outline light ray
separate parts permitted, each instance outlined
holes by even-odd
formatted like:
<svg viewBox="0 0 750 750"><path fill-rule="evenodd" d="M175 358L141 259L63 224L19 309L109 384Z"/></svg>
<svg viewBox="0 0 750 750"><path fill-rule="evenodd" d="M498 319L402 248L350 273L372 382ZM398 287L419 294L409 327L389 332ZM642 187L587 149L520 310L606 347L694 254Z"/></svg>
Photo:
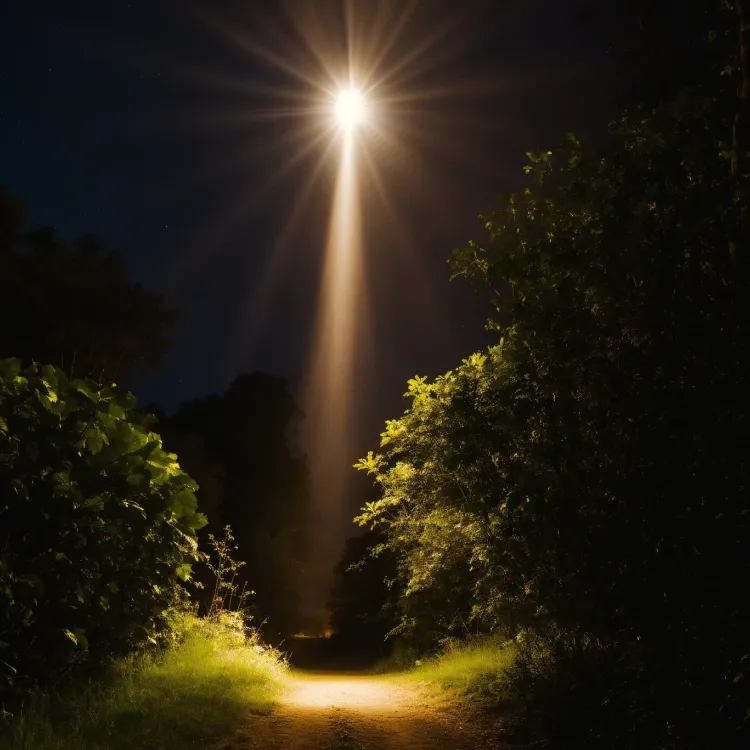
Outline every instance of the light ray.
<svg viewBox="0 0 750 750"><path fill-rule="evenodd" d="M287 270L286 262L295 248L300 248L293 241L298 232L312 192L317 188L323 170L327 168L336 143L331 141L306 178L288 216L280 235L274 245L274 250L268 256L259 278L254 284L236 329L235 339L238 347L246 348L252 346L264 324L271 309L270 302L277 288L277 284L281 273Z"/></svg>
<svg viewBox="0 0 750 750"><path fill-rule="evenodd" d="M352 5L346 6L347 14L347 29L351 53L349 59L350 71L358 67L362 85L367 88L373 88L370 78L378 70L403 34L417 7L417 0L409 0L396 15L394 22L392 9L381 3L375 3L377 16L374 22L367 25L366 32L363 24L358 24ZM369 46L363 43L362 39L369 39ZM365 53L364 47L370 47Z"/></svg>
<svg viewBox="0 0 750 750"><path fill-rule="evenodd" d="M320 88L320 80L319 67L314 64L315 55L310 53L309 46L302 37L283 32L269 17L257 19L253 23L261 25L264 29L263 42L248 35L245 30L252 24L237 23L236 19L227 19L221 20L215 15L204 11L203 16L204 22L214 28L227 41L244 54L256 59L261 59L270 65L272 69L283 71L298 81L303 83L313 90ZM296 49L296 54L292 57L285 52L290 49ZM261 13L260 7L256 6L252 10L257 14ZM301 54L303 45L306 55Z"/></svg>
<svg viewBox="0 0 750 750"><path fill-rule="evenodd" d="M355 380L357 352L364 349L365 328L362 323L366 315L365 285L363 275L362 243L355 135L351 130L343 134L339 169L336 181L327 240L308 380L304 397L308 451L312 471L313 489L322 504L319 514L320 524L316 530L314 548L325 577L332 560L331 552L344 527L344 520L340 503L347 482L340 469L342 462L352 463L355 457L350 456L352 427L351 413Z"/></svg>
<svg viewBox="0 0 750 750"><path fill-rule="evenodd" d="M280 185L298 164L318 152L318 155L307 181L311 188L313 180L325 166L333 147L332 142L323 151L319 153L320 143L327 137L324 131L313 140L306 142L304 146L294 151L293 156L279 166L261 187L245 195L232 209L227 211L219 223L209 229L201 241L202 246L210 248L214 259L220 256L226 240L239 225L253 215L253 207L262 203L262 199ZM183 276L201 269L202 257L186 257L180 259L178 273ZM225 178L233 172L242 172L243 168L242 159L235 157L230 168L221 168L213 173L214 179ZM204 173L195 184L205 184L210 175ZM182 188L188 190L190 185L183 183ZM301 210L304 203L296 203ZM252 155L254 150L249 150L247 154Z"/></svg>
<svg viewBox="0 0 750 750"><path fill-rule="evenodd" d="M361 183L364 187L365 182L369 193L374 193L383 209L388 220L389 226L393 227L394 241L398 248L400 257L404 260L408 274L415 282L413 286L413 293L420 302L420 307L425 310L429 318L435 320L439 320L437 300L429 287L418 282L423 273L414 252L414 240L408 229L408 225L401 220L387 189L382 170L369 150L364 149L362 153L363 165L366 169L366 175L362 175Z"/></svg>

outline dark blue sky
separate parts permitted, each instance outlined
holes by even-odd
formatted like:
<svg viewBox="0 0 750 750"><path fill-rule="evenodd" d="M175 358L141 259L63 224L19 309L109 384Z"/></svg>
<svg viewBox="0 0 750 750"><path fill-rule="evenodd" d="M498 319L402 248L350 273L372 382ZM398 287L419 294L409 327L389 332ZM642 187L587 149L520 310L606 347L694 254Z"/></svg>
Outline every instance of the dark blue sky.
<svg viewBox="0 0 750 750"><path fill-rule="evenodd" d="M75 1L12 0L4 2L0 24L0 181L28 201L30 223L54 225L66 240L90 232L123 255L134 278L164 295L183 317L164 371L132 384L142 403L156 401L171 410L183 399L220 390L240 371L258 369L285 375L298 389L308 358L308 342L316 303L333 170L324 170L302 211L300 226L287 236L289 219L313 162L304 159L282 179L274 178L293 153L286 140L297 123L256 116L275 111L277 91L300 90L300 83L232 43L215 27L217 19L246 40L267 40L269 29L286 28L280 2ZM445 259L453 247L483 234L476 214L491 206L494 194L520 187L526 150L554 145L570 129L601 133L622 87L606 49L616 40L622 20L608 3L484 0L415 2L415 13L393 55L407 54L435 27L445 28L443 40L422 61L419 82L449 92L420 108L409 140L415 167L385 183L399 219L397 228L386 224L373 201L363 197L372 344L355 387L359 435L352 456L375 447L382 422L401 413L405 380L415 374L437 375L492 339L482 328L490 312L486 294L476 294L463 282L449 282ZM339 2L318 0L317 7L335 17ZM377 0L353 0L355 13Z"/></svg>

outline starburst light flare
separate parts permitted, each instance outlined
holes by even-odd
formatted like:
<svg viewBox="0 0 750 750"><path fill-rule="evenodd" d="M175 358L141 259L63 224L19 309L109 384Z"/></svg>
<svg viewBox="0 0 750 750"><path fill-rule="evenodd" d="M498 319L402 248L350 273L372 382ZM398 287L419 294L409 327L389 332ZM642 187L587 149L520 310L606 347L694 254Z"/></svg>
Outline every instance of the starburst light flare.
<svg viewBox="0 0 750 750"><path fill-rule="evenodd" d="M336 102L336 118L341 128L346 132L352 132L365 121L366 109L365 103L363 95L357 90L353 88L349 88L340 92Z"/></svg>

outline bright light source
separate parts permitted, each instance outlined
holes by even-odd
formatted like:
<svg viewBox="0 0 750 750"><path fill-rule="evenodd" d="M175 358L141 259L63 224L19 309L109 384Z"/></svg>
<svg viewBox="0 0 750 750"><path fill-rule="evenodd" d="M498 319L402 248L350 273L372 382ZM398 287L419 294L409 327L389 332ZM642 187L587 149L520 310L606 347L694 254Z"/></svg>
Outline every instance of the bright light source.
<svg viewBox="0 0 750 750"><path fill-rule="evenodd" d="M365 103L362 94L354 89L349 89L341 92L336 102L336 116L339 123L343 130L350 132L354 130L364 120L365 112Z"/></svg>

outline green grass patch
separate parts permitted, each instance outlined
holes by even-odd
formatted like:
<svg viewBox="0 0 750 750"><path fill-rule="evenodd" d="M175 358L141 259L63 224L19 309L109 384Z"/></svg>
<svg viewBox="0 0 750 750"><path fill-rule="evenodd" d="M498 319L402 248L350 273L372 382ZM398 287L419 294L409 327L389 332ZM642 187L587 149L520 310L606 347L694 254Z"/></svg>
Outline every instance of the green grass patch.
<svg viewBox="0 0 750 750"><path fill-rule="evenodd" d="M157 654L143 654L119 660L113 664L106 677L83 686L69 686L64 693L37 695L20 710L0 723L0 747L9 750L169 750L206 747L241 727L250 712L268 712L285 684L286 665L276 651L264 647L256 636L247 637L236 619L231 614L212 622L187 616L180 625L180 636L174 645Z"/></svg>
<svg viewBox="0 0 750 750"><path fill-rule="evenodd" d="M467 641L452 642L438 655L417 662L414 668L404 673L406 679L428 685L433 685L474 702L480 702L486 708L495 707L500 703L506 670L513 664L517 650L514 642L506 642L490 637L472 638Z"/></svg>

